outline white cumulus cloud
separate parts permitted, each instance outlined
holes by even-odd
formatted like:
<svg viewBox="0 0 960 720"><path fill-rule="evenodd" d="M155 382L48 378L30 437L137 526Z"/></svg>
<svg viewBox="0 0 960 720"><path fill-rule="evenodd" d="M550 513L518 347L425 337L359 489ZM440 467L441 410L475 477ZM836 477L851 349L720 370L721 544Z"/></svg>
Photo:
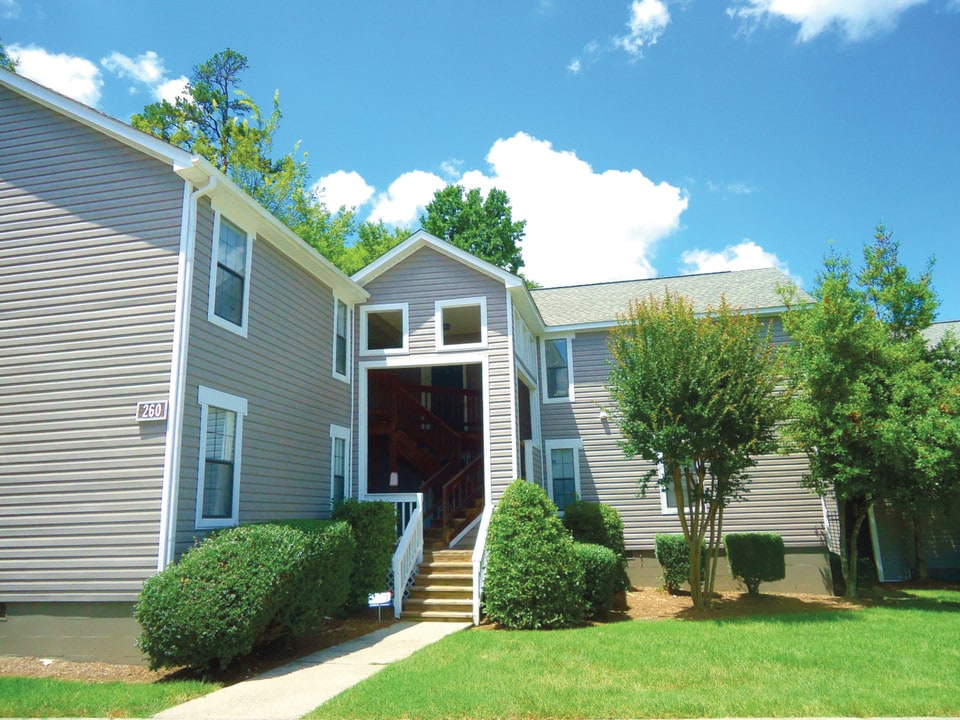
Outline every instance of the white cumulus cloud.
<svg viewBox="0 0 960 720"><path fill-rule="evenodd" d="M375 188L367 183L361 175L355 171L348 171L340 170L320 178L313 186L312 191L325 205L330 211L337 211L340 207L353 208L366 204L374 194Z"/></svg>
<svg viewBox="0 0 960 720"><path fill-rule="evenodd" d="M751 240L747 239L737 244L727 247L720 251L698 250L683 251L681 258L684 273L702 273L765 268L770 267L777 268L789 274L787 266L774 253L768 252Z"/></svg>
<svg viewBox="0 0 960 720"><path fill-rule="evenodd" d="M85 104L96 107L100 103L103 81L99 68L92 62L82 57L52 53L34 45L22 46L14 44L7 47L9 56L19 62L18 73L51 89Z"/></svg>
<svg viewBox="0 0 960 720"><path fill-rule="evenodd" d="M671 19L668 9L662 0L635 0L631 3L630 14L630 19L628 23L629 35L615 38L615 43L630 54L636 56L641 55L644 47L655 45L669 24Z"/></svg>
<svg viewBox="0 0 960 720"><path fill-rule="evenodd" d="M750 26L772 19L783 19L799 26L798 37L799 42L806 42L829 30L837 30L850 41L859 41L877 33L893 29L903 11L915 6L925 4L928 0L740 0L726 10L731 17L740 19Z"/></svg>
<svg viewBox="0 0 960 720"><path fill-rule="evenodd" d="M585 283L653 276L655 272L650 260L655 244L678 228L680 217L689 201L682 190L665 182L655 183L635 169L596 171L573 152L554 149L550 143L520 132L510 138L497 140L486 157L493 171L489 176L477 171L466 172L459 182L466 188L479 187L484 194L493 186L503 189L510 198L514 218L527 220L522 247L526 275L547 286Z"/></svg>
<svg viewBox="0 0 960 720"><path fill-rule="evenodd" d="M391 183L387 190L377 195L369 219L375 222L381 220L386 223L394 225L410 225L416 221L422 208L429 204L437 190L444 188L448 183L437 175L423 171L415 170L403 174Z"/></svg>
<svg viewBox="0 0 960 720"><path fill-rule="evenodd" d="M156 100L167 100L171 102L175 101L177 97L185 92L188 80L185 76L171 79L167 76L167 72L162 59L153 51L147 51L133 58L115 51L101 60L101 65L115 76L131 80L138 84L146 87ZM131 89L136 92L136 87Z"/></svg>

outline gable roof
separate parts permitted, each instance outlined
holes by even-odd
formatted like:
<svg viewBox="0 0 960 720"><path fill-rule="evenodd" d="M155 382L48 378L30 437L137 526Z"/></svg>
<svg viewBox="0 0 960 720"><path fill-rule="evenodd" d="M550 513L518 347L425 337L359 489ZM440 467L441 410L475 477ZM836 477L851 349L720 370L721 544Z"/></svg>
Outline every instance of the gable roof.
<svg viewBox="0 0 960 720"><path fill-rule="evenodd" d="M784 305L777 288L796 285L785 274L774 268L759 269L646 279L532 290L531 295L546 325L551 329L587 326L605 327L616 323L617 315L626 312L630 300L639 300L650 295L661 296L668 292L685 296L693 302L695 312L700 313L719 305L723 296L731 306L763 314L772 314L784 310ZM801 291L800 300L812 299Z"/></svg>
<svg viewBox="0 0 960 720"><path fill-rule="evenodd" d="M12 72L0 69L0 85L44 107L105 135L143 154L170 165L171 171L196 187L210 186L209 196L217 201L218 206L239 217L234 217L246 230L255 232L298 265L302 267L338 293L345 300L360 303L369 295L344 273L255 201L205 158L191 154L114 118Z"/></svg>

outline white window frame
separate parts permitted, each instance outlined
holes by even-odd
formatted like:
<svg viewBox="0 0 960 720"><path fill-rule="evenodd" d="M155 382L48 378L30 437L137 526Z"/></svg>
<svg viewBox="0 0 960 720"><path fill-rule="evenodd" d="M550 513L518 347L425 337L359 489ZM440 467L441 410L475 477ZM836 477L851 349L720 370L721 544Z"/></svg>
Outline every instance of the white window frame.
<svg viewBox="0 0 960 720"><path fill-rule="evenodd" d="M658 488L661 506L661 514L666 515L677 515L679 508L669 506L669 498L664 483L666 471L664 462L660 461L657 466ZM689 498L685 496L682 511L688 517L690 513ZM686 494L686 489L684 485L683 493Z"/></svg>
<svg viewBox="0 0 960 720"><path fill-rule="evenodd" d="M575 400L574 366L573 357L573 344L574 336L570 335L562 336L546 336L541 338L541 357L540 361L543 393L542 394L542 402L546 404L569 403ZM564 397L550 397L546 358L546 345L547 341L565 341L567 353L568 395Z"/></svg>
<svg viewBox="0 0 960 720"><path fill-rule="evenodd" d="M221 222L223 218L221 212L215 209L211 254L207 319L212 323L231 332L246 338L248 333L249 305L253 248L253 234L246 230L242 226L227 217L226 220L246 234L247 240L245 258L245 269L243 295L242 322L238 325L216 314L216 292Z"/></svg>
<svg viewBox="0 0 960 720"><path fill-rule="evenodd" d="M379 357L394 355L405 355L409 353L409 308L408 303L392 303L366 306L360 308L360 329L361 355ZM368 349L368 316L372 314L400 310L402 314L402 346L398 348Z"/></svg>
<svg viewBox="0 0 960 720"><path fill-rule="evenodd" d="M448 351L486 349L488 345L487 324L486 296L435 301L435 340L437 351ZM444 344L443 311L448 308L471 307L477 306L480 310L480 330L481 338L478 343Z"/></svg>
<svg viewBox="0 0 960 720"><path fill-rule="evenodd" d="M548 496L555 502L554 498L552 453L554 450L569 449L574 450L574 480L575 494L577 498L582 498L581 485L580 460L580 452L582 448L582 440L575 438L545 440L545 455L544 462ZM566 513L561 508L558 513L561 517Z"/></svg>
<svg viewBox="0 0 960 720"><path fill-rule="evenodd" d="M210 529L236 526L239 520L240 485L241 473L243 420L248 411L248 404L246 399L203 386L198 387L198 402L201 406L200 436L198 462L198 476L195 523L196 529ZM203 500L206 457L206 439L209 407L214 407L236 413L236 426L234 456L232 510L230 518L203 518Z"/></svg>
<svg viewBox="0 0 960 720"><path fill-rule="evenodd" d="M349 383L351 379L352 357L352 308L348 303L334 295L333 300L332 360L332 376L341 381ZM338 325L341 304L343 305L346 316L346 336L344 366L346 371L343 375L337 371Z"/></svg>
<svg viewBox="0 0 960 720"><path fill-rule="evenodd" d="M334 500L334 485L335 481L334 470L334 464L336 441L341 439L344 443L344 492L343 499L346 500L352 496L351 459L351 433L350 429L345 427L331 424L330 429L330 502L332 510Z"/></svg>

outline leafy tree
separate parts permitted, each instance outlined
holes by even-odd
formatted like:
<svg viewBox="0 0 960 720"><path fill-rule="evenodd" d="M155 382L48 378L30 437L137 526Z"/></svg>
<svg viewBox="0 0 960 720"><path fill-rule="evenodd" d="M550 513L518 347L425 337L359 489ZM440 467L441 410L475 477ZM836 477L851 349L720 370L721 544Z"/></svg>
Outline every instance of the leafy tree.
<svg viewBox="0 0 960 720"><path fill-rule="evenodd" d="M3 43L2 39L0 39L0 68L12 72L16 72L18 62L9 56Z"/></svg>
<svg viewBox="0 0 960 720"><path fill-rule="evenodd" d="M520 246L526 222L522 220L514 222L508 196L504 191L492 187L485 200L477 187L466 191L459 185L450 185L436 192L433 199L420 217L421 226L428 232L472 254L512 273L517 274L523 265Z"/></svg>
<svg viewBox="0 0 960 720"><path fill-rule="evenodd" d="M791 309L784 317L784 327L794 341L788 352L788 365L794 386L785 436L808 456L810 470L803 482L820 495L832 492L838 502L841 536L841 565L848 597L857 596L858 537L873 505L887 500L918 513L943 500L959 483L956 456L960 449L956 344L943 343L931 350L920 335L936 315L937 299L931 285L931 265L915 280L898 260L899 246L882 225L877 228L873 244L864 249L864 270L855 275L849 260L832 253L826 258L813 293L816 303L797 307L790 297L784 298Z"/></svg>
<svg viewBox="0 0 960 720"><path fill-rule="evenodd" d="M775 391L781 373L774 345L755 318L731 308L725 301L699 318L688 300L668 293L662 300L652 297L632 304L608 339L612 357L608 388L616 406L613 413L624 439L622 445L628 457L638 456L662 464L661 485L683 501L677 503L677 515L690 553L690 588L695 608L708 606L722 534L723 511L728 504L746 493L747 469L756 464L754 457L771 451L775 446L775 425L782 416L784 402ZM653 469L642 480L642 490L659 471ZM701 563L704 543L708 562Z"/></svg>

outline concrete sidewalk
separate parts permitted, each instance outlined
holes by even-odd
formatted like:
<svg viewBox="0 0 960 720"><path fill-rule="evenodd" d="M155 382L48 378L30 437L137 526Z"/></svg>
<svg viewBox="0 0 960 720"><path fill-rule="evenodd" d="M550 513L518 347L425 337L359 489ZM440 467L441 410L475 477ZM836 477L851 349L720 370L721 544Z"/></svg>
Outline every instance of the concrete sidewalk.
<svg viewBox="0 0 960 720"><path fill-rule="evenodd" d="M468 627L469 623L427 622L401 622L347 642L304 657L290 664L161 712L153 717L163 720L295 720L347 688L374 674L388 664L407 657L416 651L456 631Z"/></svg>

